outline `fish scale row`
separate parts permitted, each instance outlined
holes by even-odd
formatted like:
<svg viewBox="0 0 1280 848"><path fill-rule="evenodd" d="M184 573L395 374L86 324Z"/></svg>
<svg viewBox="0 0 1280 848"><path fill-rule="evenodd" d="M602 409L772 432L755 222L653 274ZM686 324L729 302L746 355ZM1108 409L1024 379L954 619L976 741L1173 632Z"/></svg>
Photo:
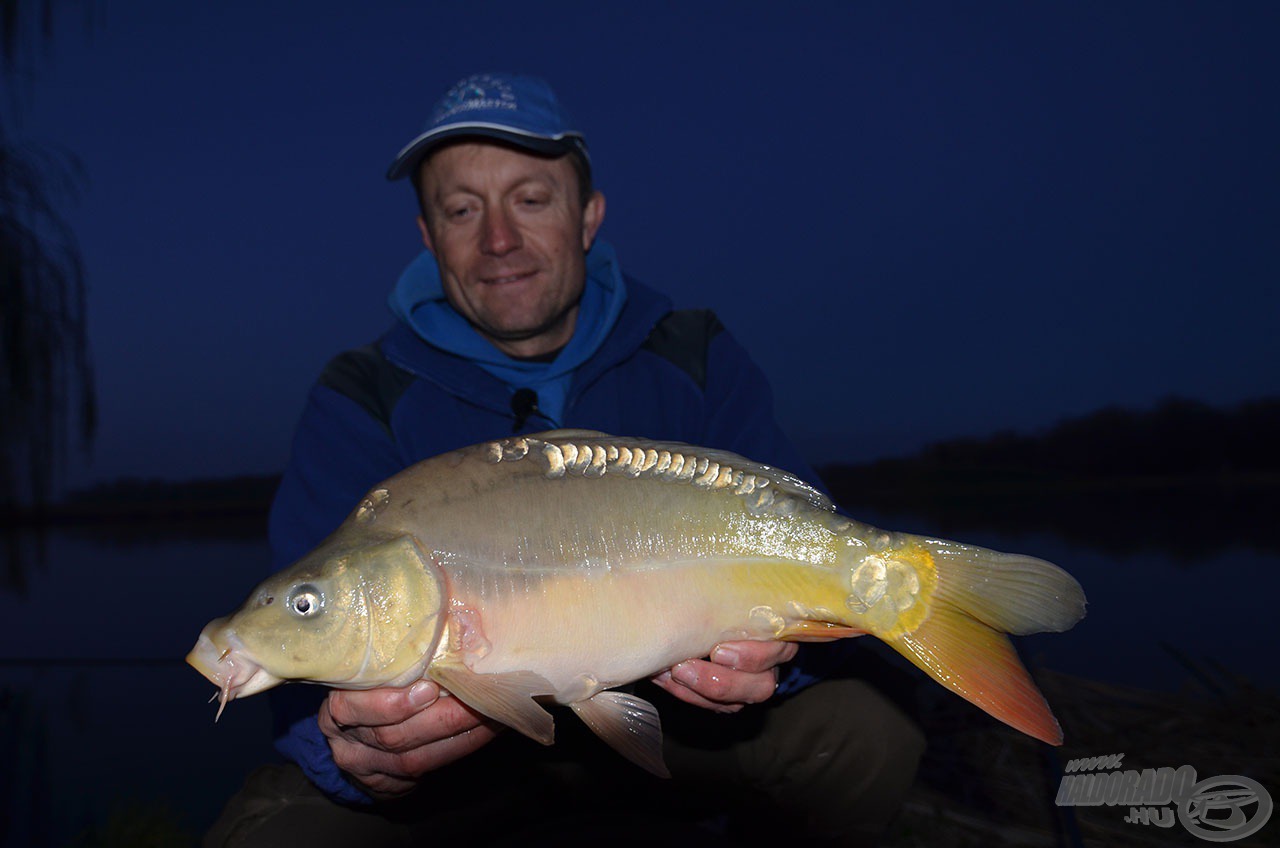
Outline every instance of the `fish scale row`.
<svg viewBox="0 0 1280 848"><path fill-rule="evenodd" d="M752 512L767 511L783 515L794 513L798 507L797 500L783 493L776 494L769 479L702 456L664 449L635 447L613 444L557 444L529 438L515 438L489 444L488 458L494 462L537 457L545 466L546 477L553 479L563 477L569 472L580 473L586 477L602 477L607 473L621 473L630 478L648 477L669 482L687 483L701 489L730 489L734 494L747 498L746 504Z"/></svg>

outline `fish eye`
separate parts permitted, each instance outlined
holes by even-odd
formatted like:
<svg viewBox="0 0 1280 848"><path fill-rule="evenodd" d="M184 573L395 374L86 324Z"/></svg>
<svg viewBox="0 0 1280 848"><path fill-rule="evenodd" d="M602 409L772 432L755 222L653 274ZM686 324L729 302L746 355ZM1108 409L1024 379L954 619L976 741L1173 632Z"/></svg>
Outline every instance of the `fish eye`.
<svg viewBox="0 0 1280 848"><path fill-rule="evenodd" d="M298 587L290 596L288 600L289 609L298 616L309 617L320 612L323 601L322 595L316 587L311 585L303 585Z"/></svg>

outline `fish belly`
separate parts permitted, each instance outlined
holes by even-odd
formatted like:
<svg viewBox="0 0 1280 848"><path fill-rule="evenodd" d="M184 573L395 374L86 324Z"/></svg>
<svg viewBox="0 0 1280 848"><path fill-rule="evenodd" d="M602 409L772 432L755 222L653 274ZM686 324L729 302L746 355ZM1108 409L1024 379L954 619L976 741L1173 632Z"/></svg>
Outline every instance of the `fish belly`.
<svg viewBox="0 0 1280 848"><path fill-rule="evenodd" d="M841 597L838 579L831 569L788 561L737 559L706 559L630 568L534 572L508 568L476 581L474 571L462 579L454 578L456 607L473 612L472 624L483 636L474 640L464 661L474 672L488 674L533 670L556 688L556 700L567 703L590 697L595 692L643 678L688 658L704 656L720 641L732 639L774 639L782 628L803 614Z"/></svg>

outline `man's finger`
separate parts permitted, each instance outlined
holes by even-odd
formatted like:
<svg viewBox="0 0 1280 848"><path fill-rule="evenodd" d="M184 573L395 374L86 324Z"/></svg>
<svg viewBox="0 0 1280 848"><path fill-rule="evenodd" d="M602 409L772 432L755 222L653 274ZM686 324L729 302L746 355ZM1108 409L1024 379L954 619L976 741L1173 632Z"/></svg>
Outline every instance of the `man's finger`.
<svg viewBox="0 0 1280 848"><path fill-rule="evenodd" d="M714 648L710 656L712 662L738 670L749 672L763 672L794 659L799 646L792 642L742 640L721 643Z"/></svg>
<svg viewBox="0 0 1280 848"><path fill-rule="evenodd" d="M425 774L440 768L483 747L499 735L501 727L484 724L455 735L403 752L394 753L364 745L343 737L330 740L334 761L337 766L366 785L373 786L368 779L379 774L400 780L415 780Z"/></svg>
<svg viewBox="0 0 1280 848"><path fill-rule="evenodd" d="M402 753L473 729L487 720L455 698L442 698L398 723L367 726L344 724L332 711L331 702L327 700L321 707L318 719L321 731L331 741L337 737L344 737L349 741L391 753Z"/></svg>
<svg viewBox="0 0 1280 848"><path fill-rule="evenodd" d="M710 701L720 704L751 704L763 702L773 695L777 685L777 674L774 668L760 672L745 672L702 660L689 660L676 665L671 670L673 679Z"/></svg>
<svg viewBox="0 0 1280 848"><path fill-rule="evenodd" d="M456 699L445 698L400 725L338 729L323 704L319 718L320 726L328 740L336 765L376 798L388 799L407 793L422 775L443 767L491 742L503 730L501 725L476 714Z"/></svg>
<svg viewBox="0 0 1280 848"><path fill-rule="evenodd" d="M725 704L714 702L704 697L684 684L673 679L671 671L668 670L652 678L653 683L677 699L691 705L716 712L729 714L740 711L744 704Z"/></svg>
<svg viewBox="0 0 1280 848"><path fill-rule="evenodd" d="M325 701L335 723L340 727L373 727L396 724L404 721L436 702L440 695L440 689L433 681L420 680L408 687L398 688L386 687L368 690L331 690Z"/></svg>
<svg viewBox="0 0 1280 848"><path fill-rule="evenodd" d="M455 698L439 700L426 709L398 724L367 728L366 732L371 738L370 744L383 750L399 753L410 752L421 747L466 733L482 725L487 720Z"/></svg>

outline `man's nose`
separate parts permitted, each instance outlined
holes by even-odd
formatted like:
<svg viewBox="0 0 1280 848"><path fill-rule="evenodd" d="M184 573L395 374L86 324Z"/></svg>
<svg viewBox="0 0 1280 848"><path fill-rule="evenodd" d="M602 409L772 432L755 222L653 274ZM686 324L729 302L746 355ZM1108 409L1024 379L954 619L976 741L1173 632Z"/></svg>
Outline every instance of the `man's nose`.
<svg viewBox="0 0 1280 848"><path fill-rule="evenodd" d="M519 248L522 242L518 228L514 224L506 210L498 208L485 215L481 249L486 253L494 255L504 255Z"/></svg>

